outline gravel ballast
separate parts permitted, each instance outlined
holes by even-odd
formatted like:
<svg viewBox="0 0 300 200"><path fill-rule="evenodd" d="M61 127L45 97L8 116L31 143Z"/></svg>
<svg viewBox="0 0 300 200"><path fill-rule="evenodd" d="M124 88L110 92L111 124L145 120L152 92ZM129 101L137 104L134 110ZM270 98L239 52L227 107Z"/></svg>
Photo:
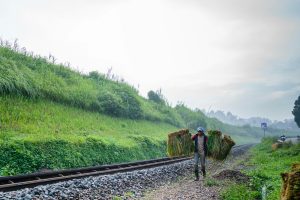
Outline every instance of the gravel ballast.
<svg viewBox="0 0 300 200"><path fill-rule="evenodd" d="M181 162L159 167L122 173L118 173L113 175L107 175L77 179L31 188L23 189L18 191L6 192L0 192L0 200L13 199L22 199L26 200L33 199L112 199L115 197L121 197L121 199L130 199L143 197L143 192L148 189L156 188L175 180L180 177L192 172L193 168L193 161L191 160Z"/></svg>

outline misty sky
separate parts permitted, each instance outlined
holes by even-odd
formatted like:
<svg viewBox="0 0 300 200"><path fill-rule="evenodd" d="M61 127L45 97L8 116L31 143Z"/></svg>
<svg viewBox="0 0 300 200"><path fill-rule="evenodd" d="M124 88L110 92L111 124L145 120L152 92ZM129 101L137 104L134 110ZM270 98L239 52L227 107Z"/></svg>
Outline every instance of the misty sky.
<svg viewBox="0 0 300 200"><path fill-rule="evenodd" d="M0 38L12 41L17 37L20 45L38 54L47 56L50 52L61 62L70 62L72 67L83 72L88 72L94 70L104 73L112 66L114 73L121 76L129 83L139 88L140 94L144 96L151 89L155 90L161 88L163 93L174 106L177 101L183 101L190 107L194 108L230 111L242 117L260 116L280 120L293 117L291 113L295 100L300 94L300 0L250 0L246 1L234 0L212 0L208 1L200 0L50 0L0 0Z"/></svg>

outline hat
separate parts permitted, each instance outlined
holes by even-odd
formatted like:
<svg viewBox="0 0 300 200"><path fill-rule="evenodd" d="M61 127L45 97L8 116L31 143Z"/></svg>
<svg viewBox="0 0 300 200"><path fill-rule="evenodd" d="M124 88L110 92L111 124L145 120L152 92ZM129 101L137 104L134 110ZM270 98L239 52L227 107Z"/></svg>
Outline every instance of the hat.
<svg viewBox="0 0 300 200"><path fill-rule="evenodd" d="M205 130L205 129L201 127L198 127L197 130L197 132L203 132L204 134Z"/></svg>

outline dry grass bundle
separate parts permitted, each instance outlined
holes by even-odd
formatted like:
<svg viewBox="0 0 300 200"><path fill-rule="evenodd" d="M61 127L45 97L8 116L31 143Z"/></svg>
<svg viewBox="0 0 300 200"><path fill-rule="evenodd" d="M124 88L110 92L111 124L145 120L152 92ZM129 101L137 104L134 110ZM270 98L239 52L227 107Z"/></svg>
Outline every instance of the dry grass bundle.
<svg viewBox="0 0 300 200"><path fill-rule="evenodd" d="M213 158L217 160L222 160L226 159L226 158L229 153L231 149L235 144L235 143L231 138L231 137L227 135L223 135L221 131L214 130L210 130L209 132L208 130L208 156Z"/></svg>
<svg viewBox="0 0 300 200"><path fill-rule="evenodd" d="M277 149L282 147L282 143L275 142L277 143L272 144L272 149L273 151L277 150Z"/></svg>
<svg viewBox="0 0 300 200"><path fill-rule="evenodd" d="M190 155L193 149L193 143L191 139L191 134L190 134L188 129L184 129L177 132L171 133L168 136L168 154L170 157L179 156Z"/></svg>
<svg viewBox="0 0 300 200"><path fill-rule="evenodd" d="M300 163L296 163L292 165L292 171L288 173L283 173L281 174L283 182L282 188L281 191L281 198L282 200L295 199L300 199Z"/></svg>

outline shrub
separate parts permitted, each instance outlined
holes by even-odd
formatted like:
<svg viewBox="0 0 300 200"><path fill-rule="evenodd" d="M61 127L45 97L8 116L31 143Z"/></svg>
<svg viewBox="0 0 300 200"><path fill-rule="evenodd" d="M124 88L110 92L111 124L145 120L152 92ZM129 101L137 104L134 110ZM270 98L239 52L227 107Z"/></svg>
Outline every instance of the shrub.
<svg viewBox="0 0 300 200"><path fill-rule="evenodd" d="M99 106L103 113L113 116L117 116L118 117L122 116L123 113L121 113L125 110L122 104L122 99L117 96L109 92L105 92L101 94L102 95L98 97L99 105Z"/></svg>
<svg viewBox="0 0 300 200"><path fill-rule="evenodd" d="M139 101L128 91L124 90L123 91L119 91L119 95L120 95L122 101L121 104L123 105L124 109L123 116L126 117L133 119L136 119L141 118L142 114L142 112Z"/></svg>
<svg viewBox="0 0 300 200"><path fill-rule="evenodd" d="M148 99L156 103L165 105L165 101L163 96L160 91L153 92L155 91L150 90L147 95L148 95Z"/></svg>

